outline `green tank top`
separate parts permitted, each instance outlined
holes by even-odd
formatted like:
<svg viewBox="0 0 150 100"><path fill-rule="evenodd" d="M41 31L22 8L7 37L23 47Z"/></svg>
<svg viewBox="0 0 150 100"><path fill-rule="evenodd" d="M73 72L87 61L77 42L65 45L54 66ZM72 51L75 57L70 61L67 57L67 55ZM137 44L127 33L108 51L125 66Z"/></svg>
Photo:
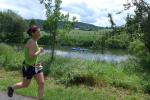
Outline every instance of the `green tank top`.
<svg viewBox="0 0 150 100"><path fill-rule="evenodd" d="M29 50L26 46L24 49L25 63L25 64L30 65L38 64L37 63L38 56L33 57L35 58L30 58L29 55ZM38 45L36 43L36 47L34 49L36 52L38 49Z"/></svg>

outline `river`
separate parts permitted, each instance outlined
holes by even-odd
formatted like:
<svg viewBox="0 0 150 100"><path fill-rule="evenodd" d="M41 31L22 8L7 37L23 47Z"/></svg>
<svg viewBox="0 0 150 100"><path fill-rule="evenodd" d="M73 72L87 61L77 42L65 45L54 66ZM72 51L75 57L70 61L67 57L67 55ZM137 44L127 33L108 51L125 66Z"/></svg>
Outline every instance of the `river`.
<svg viewBox="0 0 150 100"><path fill-rule="evenodd" d="M107 50L102 54L100 51L96 50L90 50L88 49L87 51L83 51L73 50L70 48L57 48L55 51L55 55L67 58L73 58L86 60L97 61L103 61L117 63L124 61L126 61L129 57L130 55L126 52L128 51L122 50ZM46 53L50 54L51 51L49 49L45 49L45 51L44 53L48 54Z"/></svg>

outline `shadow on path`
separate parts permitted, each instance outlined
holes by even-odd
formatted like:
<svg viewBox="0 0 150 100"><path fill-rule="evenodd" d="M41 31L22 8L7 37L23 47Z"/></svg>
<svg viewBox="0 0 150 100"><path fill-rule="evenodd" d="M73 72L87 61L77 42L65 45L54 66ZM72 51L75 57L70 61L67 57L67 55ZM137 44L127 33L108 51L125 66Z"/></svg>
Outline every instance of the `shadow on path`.
<svg viewBox="0 0 150 100"><path fill-rule="evenodd" d="M0 100L37 100L34 98L21 96L21 95L14 94L14 96L12 98L8 97L6 92L0 92Z"/></svg>

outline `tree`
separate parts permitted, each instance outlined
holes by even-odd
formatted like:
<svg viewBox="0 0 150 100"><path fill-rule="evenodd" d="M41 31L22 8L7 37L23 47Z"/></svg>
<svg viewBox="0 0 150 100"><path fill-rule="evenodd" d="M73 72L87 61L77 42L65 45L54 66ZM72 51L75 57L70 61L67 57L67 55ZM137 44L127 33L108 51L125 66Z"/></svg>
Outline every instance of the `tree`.
<svg viewBox="0 0 150 100"><path fill-rule="evenodd" d="M150 23L150 6L146 1L142 0L133 0L129 2L128 0L127 1L126 5L125 3L124 6L125 10L127 10L134 6L136 7L135 11L135 15L133 19L134 20L133 22L135 26L136 26L134 30L139 30L135 32L138 33L144 33L144 35L140 34L141 36L145 36L140 38L143 39L144 42L149 51L150 51L150 27L149 29Z"/></svg>
<svg viewBox="0 0 150 100"><path fill-rule="evenodd" d="M36 23L35 19L31 19L30 22L29 26L35 25Z"/></svg>
<svg viewBox="0 0 150 100"><path fill-rule="evenodd" d="M64 30L67 32L65 33L69 33L74 27L76 22L77 23L78 22L76 18L77 17L73 17L71 21L69 19L69 13L65 15L63 15L63 22L65 23L64 26Z"/></svg>
<svg viewBox="0 0 150 100"><path fill-rule="evenodd" d="M116 30L115 25L116 27L116 25L113 20L112 15L111 13L108 13L108 17L111 25L111 27L113 30L112 34L113 36Z"/></svg>
<svg viewBox="0 0 150 100"><path fill-rule="evenodd" d="M58 37L60 37L60 41L64 41L62 40L61 39L65 39L63 38L67 39L70 37L67 36L72 29L74 29L75 25L78 21L77 21L76 17L73 16L72 20L69 20L69 16L70 18L69 13L65 15L63 13L62 16L62 21L63 25L62 23L62 29L60 33L62 33L58 35L61 35Z"/></svg>
<svg viewBox="0 0 150 100"><path fill-rule="evenodd" d="M67 26L66 30L70 31L71 28L74 27L75 22L77 22L75 17L73 17L73 21L71 23L69 20L69 13L66 15L65 15L60 12L61 8L60 6L61 6L62 1L60 0L40 0L41 4L44 4L46 11L47 20L45 21L43 27L44 25L44 30L46 30L49 34L51 42L52 53L51 54L51 61L50 59L51 63L54 59L54 53L56 42L56 37L58 34L58 30L59 22L67 21L64 23L68 23L64 25ZM68 24L69 26L66 25Z"/></svg>
<svg viewBox="0 0 150 100"><path fill-rule="evenodd" d="M111 24L111 26L114 30L115 25L116 25L113 20L112 15L111 13L108 13L108 16L110 20L109 20Z"/></svg>
<svg viewBox="0 0 150 100"><path fill-rule="evenodd" d="M1 33L0 35L5 37L3 39L2 41L11 42L11 43L14 42L24 42L22 41L23 39L23 33L27 27L27 23L25 21L22 17L18 15L14 12L10 10L6 10L8 11L0 12L0 33Z"/></svg>
<svg viewBox="0 0 150 100"><path fill-rule="evenodd" d="M50 61L51 63L54 59L54 53L56 41L56 36L58 32L58 22L61 21L61 15L60 8L61 10L60 6L62 2L61 0L54 0L54 5L52 1L53 0L40 0L41 4L44 4L46 11L47 20L44 22L44 26L48 33L49 31L50 35L50 38L52 43L51 44L52 51L51 55L51 59Z"/></svg>
<svg viewBox="0 0 150 100"><path fill-rule="evenodd" d="M131 15L128 14L126 19L126 23L125 28L126 31L129 35L131 40L133 40L133 35L135 30L135 26L134 21Z"/></svg>

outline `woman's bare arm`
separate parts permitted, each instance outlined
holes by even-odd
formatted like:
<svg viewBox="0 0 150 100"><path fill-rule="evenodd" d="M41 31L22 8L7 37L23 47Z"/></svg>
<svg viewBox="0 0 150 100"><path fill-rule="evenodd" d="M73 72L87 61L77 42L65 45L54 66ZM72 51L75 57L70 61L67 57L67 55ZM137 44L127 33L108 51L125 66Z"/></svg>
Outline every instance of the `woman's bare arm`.
<svg viewBox="0 0 150 100"><path fill-rule="evenodd" d="M28 45L27 43L27 47L29 50L29 57L32 58L33 58L38 55L43 51L41 48L38 48L38 51L35 51L34 48L36 47L36 43L35 42L31 40L32 41L29 41Z"/></svg>

